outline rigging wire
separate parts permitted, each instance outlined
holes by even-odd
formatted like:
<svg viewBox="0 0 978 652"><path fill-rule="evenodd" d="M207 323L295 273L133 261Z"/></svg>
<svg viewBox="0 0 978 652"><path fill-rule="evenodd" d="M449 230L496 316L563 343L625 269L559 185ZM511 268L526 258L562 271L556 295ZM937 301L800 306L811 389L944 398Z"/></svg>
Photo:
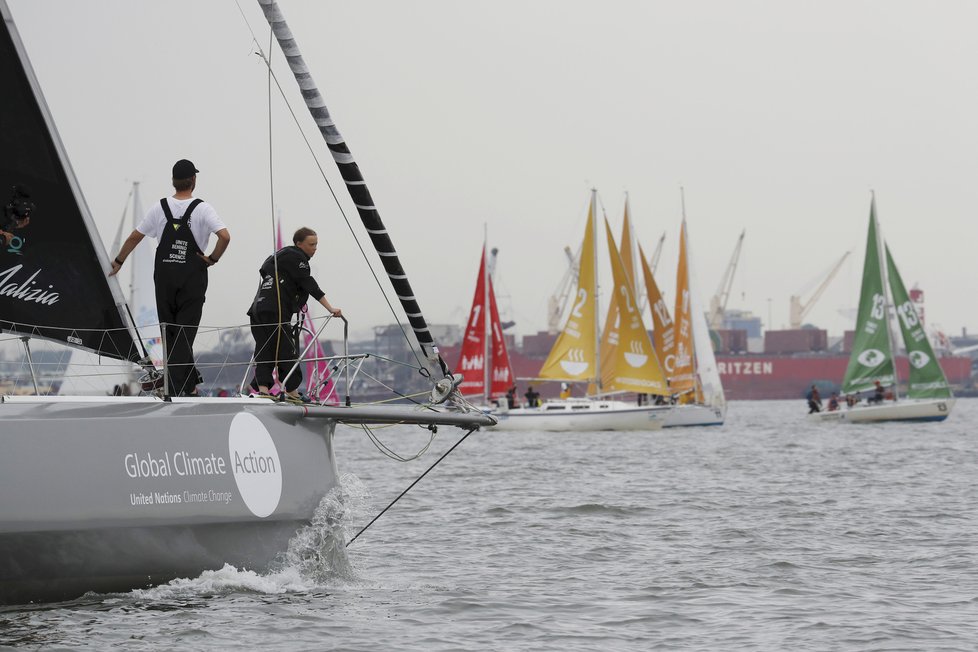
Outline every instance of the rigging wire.
<svg viewBox="0 0 978 652"><path fill-rule="evenodd" d="M261 58L267 67L270 78L274 83L294 122L316 166L332 197L370 272L401 332L418 365L418 369L427 377L426 369L407 333L364 249L336 193L323 168L315 151L305 133L286 94L272 68L270 60L262 48L256 37L251 25L240 6L239 0L235 0L242 17L251 33L253 41L258 51L254 53ZM273 49L270 43L269 50Z"/></svg>
<svg viewBox="0 0 978 652"><path fill-rule="evenodd" d="M469 429L448 451L441 456L423 473L382 510L354 536L345 544L347 548L375 522L405 495L422 479L444 459L451 453L470 435L478 429L478 426Z"/></svg>

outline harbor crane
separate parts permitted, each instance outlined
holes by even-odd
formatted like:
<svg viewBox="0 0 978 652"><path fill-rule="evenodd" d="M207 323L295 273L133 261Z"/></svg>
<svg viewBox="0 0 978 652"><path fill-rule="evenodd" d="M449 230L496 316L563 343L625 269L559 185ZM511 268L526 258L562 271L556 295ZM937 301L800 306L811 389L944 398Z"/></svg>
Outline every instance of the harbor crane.
<svg viewBox="0 0 978 652"><path fill-rule="evenodd" d="M802 303L800 296L794 295L790 297L790 306L789 323L791 329L800 329L806 316L814 305L837 274L842 265L851 253L851 251L846 251L843 255L831 268L825 278L812 295L806 302Z"/></svg>
<svg viewBox="0 0 978 652"><path fill-rule="evenodd" d="M578 278L578 268L579 254L575 255L569 246L565 246L564 251L568 262L568 266L554 293L548 298L547 313L548 333L553 334L560 332L562 312L569 295L575 288Z"/></svg>
<svg viewBox="0 0 978 652"><path fill-rule="evenodd" d="M710 300L709 328L714 330L723 328L724 317L727 303L732 286L734 275L739 259L746 230L743 229L735 246L733 254L716 292Z"/></svg>

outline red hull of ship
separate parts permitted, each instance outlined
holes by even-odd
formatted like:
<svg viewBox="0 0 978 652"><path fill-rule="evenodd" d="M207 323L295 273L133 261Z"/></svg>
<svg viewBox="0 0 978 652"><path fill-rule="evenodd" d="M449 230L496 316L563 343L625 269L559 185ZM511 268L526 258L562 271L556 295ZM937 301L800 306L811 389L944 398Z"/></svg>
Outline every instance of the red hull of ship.
<svg viewBox="0 0 978 652"><path fill-rule="evenodd" d="M800 357L760 355L737 355L733 356L716 356L721 378L727 400L778 399L798 399L804 397L812 384L818 383L822 389L830 385L840 387L850 356L822 356ZM941 365L951 385L961 386L968 383L971 371L971 359L966 357L947 357L941 359ZM897 358L898 377L905 379L908 375L909 365L906 358Z"/></svg>

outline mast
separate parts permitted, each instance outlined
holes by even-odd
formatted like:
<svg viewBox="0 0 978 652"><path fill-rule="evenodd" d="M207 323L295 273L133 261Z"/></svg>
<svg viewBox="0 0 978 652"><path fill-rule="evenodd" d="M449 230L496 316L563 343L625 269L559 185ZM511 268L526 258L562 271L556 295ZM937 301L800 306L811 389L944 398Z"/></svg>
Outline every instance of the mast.
<svg viewBox="0 0 978 652"><path fill-rule="evenodd" d="M592 253L594 264L594 286L595 292L593 317L594 323L594 337L595 369L596 381L595 379L596 394L600 395L602 391L601 357L600 350L600 331L598 301L600 294L599 290L597 256L597 238L598 234L596 208L597 210L596 197L596 189L592 187L591 202L591 212L593 216L592 223Z"/></svg>
<svg viewBox="0 0 978 652"><path fill-rule="evenodd" d="M875 201L875 191L871 191L871 213L875 228L877 253L882 285L882 293L884 305L884 319L889 350L893 365L893 389L894 399L898 398L898 386L899 380L896 359L896 353L893 342L893 334L891 329L889 287L880 227L877 215Z"/></svg>
<svg viewBox="0 0 978 652"><path fill-rule="evenodd" d="M446 378L452 375L440 355L400 261L395 248L367 187L361 171L344 139L338 130L300 52L299 48L275 0L257 0L273 32L300 89L306 105L318 127L338 168L363 224L380 259L425 357L432 363L436 363Z"/></svg>
<svg viewBox="0 0 978 652"><path fill-rule="evenodd" d="M491 395L491 368L490 364L491 348L491 314L489 298L489 277L487 249L488 248L487 225L484 223L484 246L482 255L483 283L483 347L484 351L483 368L484 404L488 406Z"/></svg>
<svg viewBox="0 0 978 652"><path fill-rule="evenodd" d="M684 187L680 187L681 196L682 224L682 246L684 249L686 264L686 287L691 297L690 324L691 331L693 327L693 321L698 317L693 313L692 306L692 289L690 285L691 263L689 252L689 236L686 215ZM700 389L701 385L698 371L697 354L697 350L695 336L691 336L690 341L691 365L691 370L693 378L693 384L694 398L699 398L698 394L702 394Z"/></svg>

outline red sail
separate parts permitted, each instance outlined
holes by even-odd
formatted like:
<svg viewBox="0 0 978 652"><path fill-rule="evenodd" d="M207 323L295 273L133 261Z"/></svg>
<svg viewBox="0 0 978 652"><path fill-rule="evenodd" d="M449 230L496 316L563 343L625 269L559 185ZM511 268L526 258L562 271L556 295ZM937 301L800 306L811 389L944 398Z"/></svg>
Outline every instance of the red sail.
<svg viewBox="0 0 978 652"><path fill-rule="evenodd" d="M463 395L472 396L485 394L486 316L485 268L486 260L484 247L478 275L475 293L460 352L460 360L456 371L462 374L463 380L459 388Z"/></svg>
<svg viewBox="0 0 978 652"><path fill-rule="evenodd" d="M490 398L503 397L513 384L513 375L498 312L493 285L490 278L489 283L489 293L491 328L492 335L491 339L492 347Z"/></svg>

